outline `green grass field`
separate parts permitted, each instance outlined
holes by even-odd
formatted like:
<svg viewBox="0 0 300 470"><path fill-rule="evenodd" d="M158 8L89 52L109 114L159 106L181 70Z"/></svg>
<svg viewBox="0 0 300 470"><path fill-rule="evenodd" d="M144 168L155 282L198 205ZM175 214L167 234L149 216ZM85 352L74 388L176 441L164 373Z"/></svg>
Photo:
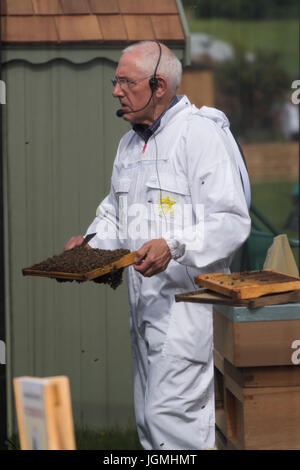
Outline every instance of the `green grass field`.
<svg viewBox="0 0 300 470"><path fill-rule="evenodd" d="M139 442L138 436L136 431L131 429L126 430L116 429L97 431L86 429L77 429L75 433L76 443L76 448L79 450L141 450L143 449Z"/></svg>
<svg viewBox="0 0 300 470"><path fill-rule="evenodd" d="M106 430L78 429L80 428L75 429L75 433L76 449L79 450L144 450L143 449L139 441L137 432L132 429L119 429L118 427ZM9 450L20 450L20 445L18 435L13 435L8 441Z"/></svg>
<svg viewBox="0 0 300 470"><path fill-rule="evenodd" d="M291 195L296 184L296 181L292 182L285 182L279 181L277 182L264 182L252 184L251 188L253 204L280 230L282 230L286 233L284 227L288 216L292 207L292 200ZM289 231L288 235L291 237L296 237L298 233Z"/></svg>
<svg viewBox="0 0 300 470"><path fill-rule="evenodd" d="M265 182L252 184L251 188L252 194L252 202L270 221L274 225L278 228L281 233L286 233L289 238L294 239L299 239L299 233L285 228L285 224L292 207L292 200L291 195L296 184L296 181L292 182L284 182L281 181L277 182ZM293 248L292 250L296 262L299 268L299 248Z"/></svg>
<svg viewBox="0 0 300 470"><path fill-rule="evenodd" d="M191 33L206 33L233 45L237 45L244 46L248 51L253 52L258 49L270 52L277 52L279 56L279 64L290 74L291 78L296 79L299 68L299 25L297 19L289 20L284 19L280 20L254 21L250 20L239 21L211 18L213 19L198 20L192 19L188 21L189 28Z"/></svg>

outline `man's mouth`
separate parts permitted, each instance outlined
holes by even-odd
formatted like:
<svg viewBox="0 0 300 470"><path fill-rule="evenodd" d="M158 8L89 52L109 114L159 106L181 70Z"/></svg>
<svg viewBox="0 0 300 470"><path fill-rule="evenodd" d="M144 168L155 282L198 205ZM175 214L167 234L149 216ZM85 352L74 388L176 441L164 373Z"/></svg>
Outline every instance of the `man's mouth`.
<svg viewBox="0 0 300 470"><path fill-rule="evenodd" d="M130 107L127 105L121 102L120 104L123 111L124 110L130 110Z"/></svg>

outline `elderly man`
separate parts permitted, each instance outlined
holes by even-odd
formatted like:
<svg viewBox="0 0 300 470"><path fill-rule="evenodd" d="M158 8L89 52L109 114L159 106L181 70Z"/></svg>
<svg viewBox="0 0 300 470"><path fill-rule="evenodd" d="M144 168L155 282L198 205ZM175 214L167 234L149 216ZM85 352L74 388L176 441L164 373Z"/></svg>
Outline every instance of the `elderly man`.
<svg viewBox="0 0 300 470"><path fill-rule="evenodd" d="M181 79L181 64L173 53L164 45L156 42L143 42L127 47L120 59L113 82L113 96L119 99L120 105L117 115L130 122L132 129L121 139L114 164L110 192L97 209L97 215L86 233L98 232L88 244L94 248L112 249L123 248L137 251L134 265L127 269L134 382L134 401L138 433L144 449L183 450L210 448L214 446L215 432L214 405L212 308L208 305L175 303L174 294L193 290L195 275L210 272L227 272L234 253L249 236L250 220L247 207L249 203L249 183L244 165L223 113L210 108L196 109L185 96L175 96ZM81 243L83 236L71 237L64 249L69 249Z"/></svg>

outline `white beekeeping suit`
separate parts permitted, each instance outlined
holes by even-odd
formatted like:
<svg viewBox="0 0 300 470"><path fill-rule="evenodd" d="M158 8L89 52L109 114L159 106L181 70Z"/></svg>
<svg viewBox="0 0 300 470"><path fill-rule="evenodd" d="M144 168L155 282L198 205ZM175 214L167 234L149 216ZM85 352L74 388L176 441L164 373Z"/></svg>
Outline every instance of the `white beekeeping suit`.
<svg viewBox="0 0 300 470"><path fill-rule="evenodd" d="M190 291L196 287L192 279L197 275L208 272L228 272L232 256L249 236L250 222L247 205L240 174L241 161L226 130L228 122L218 111L207 108L199 110L191 104L185 95L162 116L158 128L145 145L143 139L132 130L123 137L119 146L113 169L110 193L99 206L96 217L86 233L98 232L89 244L95 248L126 248L132 251L139 249L146 240L165 237L173 257L166 270L151 277L144 277L131 266L127 269L134 380L134 397L137 426L141 442L145 449L183 450L213 447L215 435L213 379L213 349L212 308L208 305L176 303L174 299L175 294Z"/></svg>

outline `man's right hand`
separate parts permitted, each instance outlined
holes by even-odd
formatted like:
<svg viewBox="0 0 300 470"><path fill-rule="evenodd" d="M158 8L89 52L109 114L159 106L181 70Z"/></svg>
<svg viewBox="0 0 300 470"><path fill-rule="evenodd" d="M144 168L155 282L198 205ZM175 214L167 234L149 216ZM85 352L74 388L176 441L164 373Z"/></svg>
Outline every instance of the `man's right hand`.
<svg viewBox="0 0 300 470"><path fill-rule="evenodd" d="M84 239L85 238L80 235L76 236L74 236L65 244L64 249L65 251L81 245ZM87 248L90 248L89 245L86 245Z"/></svg>

